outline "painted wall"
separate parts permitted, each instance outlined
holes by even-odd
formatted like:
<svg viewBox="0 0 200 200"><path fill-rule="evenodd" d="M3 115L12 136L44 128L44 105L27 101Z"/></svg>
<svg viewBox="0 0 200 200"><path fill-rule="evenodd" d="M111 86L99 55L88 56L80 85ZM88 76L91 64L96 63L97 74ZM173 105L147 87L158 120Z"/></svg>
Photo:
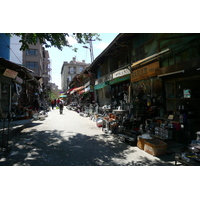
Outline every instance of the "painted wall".
<svg viewBox="0 0 200 200"><path fill-rule="evenodd" d="M10 56L10 47L9 49L10 45L10 37L4 34L5 33L0 33L0 57L5 58L3 59L9 60Z"/></svg>

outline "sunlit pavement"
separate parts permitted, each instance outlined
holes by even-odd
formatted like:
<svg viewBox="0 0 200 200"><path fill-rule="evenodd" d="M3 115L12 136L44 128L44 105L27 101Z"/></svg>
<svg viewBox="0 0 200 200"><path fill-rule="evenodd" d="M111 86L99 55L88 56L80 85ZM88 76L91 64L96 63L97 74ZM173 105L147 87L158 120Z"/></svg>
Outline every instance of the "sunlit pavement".
<svg viewBox="0 0 200 200"><path fill-rule="evenodd" d="M13 142L10 153L7 157L1 158L0 163L1 166L170 166L174 165L174 154L159 157L154 157L134 146L129 145L120 141L114 134L106 134L99 128L96 125L93 121L88 118L82 117L76 112L64 109L64 113L61 116L56 109L49 112L49 116L43 121L33 121L30 127L26 128L19 134L13 138Z"/></svg>

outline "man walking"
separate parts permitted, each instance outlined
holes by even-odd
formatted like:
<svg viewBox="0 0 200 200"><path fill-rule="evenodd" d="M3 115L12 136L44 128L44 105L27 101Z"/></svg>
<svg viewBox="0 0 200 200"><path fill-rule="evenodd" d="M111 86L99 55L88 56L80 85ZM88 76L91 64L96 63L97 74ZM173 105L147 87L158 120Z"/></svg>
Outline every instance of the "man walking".
<svg viewBox="0 0 200 200"><path fill-rule="evenodd" d="M58 99L58 103L60 114L64 113L63 112L64 103L62 99Z"/></svg>

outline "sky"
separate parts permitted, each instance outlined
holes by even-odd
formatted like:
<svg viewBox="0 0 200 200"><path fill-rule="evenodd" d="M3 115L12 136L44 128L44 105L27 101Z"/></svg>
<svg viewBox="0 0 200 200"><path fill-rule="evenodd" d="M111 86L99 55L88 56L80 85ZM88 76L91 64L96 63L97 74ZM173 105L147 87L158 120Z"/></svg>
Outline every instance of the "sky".
<svg viewBox="0 0 200 200"><path fill-rule="evenodd" d="M74 56L75 58L76 56L76 60L79 61L85 60L86 63L91 63L90 50L82 47L84 46L88 46L89 48L89 45L77 44L76 40L72 39L74 38L69 38L69 43L74 46L72 47L77 47L79 51L75 52L70 48L66 47L61 51L53 47L45 49L48 50L51 62L51 66L52 72L51 70L52 83L54 83L59 87L57 88L61 89L61 69L64 62L70 62ZM92 41L93 47L94 60L111 42L112 42L119 33L100 33L99 32L101 41Z"/></svg>

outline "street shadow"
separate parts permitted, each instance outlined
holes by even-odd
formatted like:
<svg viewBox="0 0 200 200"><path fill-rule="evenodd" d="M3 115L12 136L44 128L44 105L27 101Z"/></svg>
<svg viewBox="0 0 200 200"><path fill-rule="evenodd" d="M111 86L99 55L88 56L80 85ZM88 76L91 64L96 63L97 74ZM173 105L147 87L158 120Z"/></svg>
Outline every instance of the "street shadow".
<svg viewBox="0 0 200 200"><path fill-rule="evenodd" d="M153 161L145 157L140 157L140 161L133 161L126 163L123 161L126 160L128 154L137 152L129 145L120 141L116 136L104 134L98 135L89 136L81 133L75 133L63 131L53 130L38 131L35 129L31 129L29 132L23 133L14 137L13 142L11 146L11 152L4 160L0 162L0 166L156 166L167 165L162 162L158 161Z"/></svg>

